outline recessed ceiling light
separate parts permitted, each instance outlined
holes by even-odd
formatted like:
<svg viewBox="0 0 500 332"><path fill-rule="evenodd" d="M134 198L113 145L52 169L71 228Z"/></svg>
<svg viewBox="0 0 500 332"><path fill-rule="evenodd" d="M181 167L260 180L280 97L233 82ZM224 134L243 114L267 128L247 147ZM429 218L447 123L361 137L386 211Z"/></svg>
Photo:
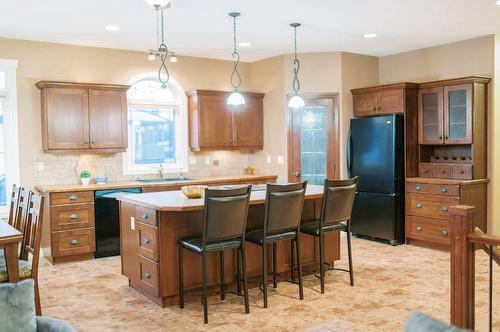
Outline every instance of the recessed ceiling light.
<svg viewBox="0 0 500 332"><path fill-rule="evenodd" d="M104 28L109 31L115 32L120 30L120 27L116 25L108 25Z"/></svg>
<svg viewBox="0 0 500 332"><path fill-rule="evenodd" d="M366 38L376 38L377 36L377 34L373 33L368 33L363 35L365 39Z"/></svg>
<svg viewBox="0 0 500 332"><path fill-rule="evenodd" d="M240 42L239 45L241 47L247 47L251 46L251 43L249 42Z"/></svg>

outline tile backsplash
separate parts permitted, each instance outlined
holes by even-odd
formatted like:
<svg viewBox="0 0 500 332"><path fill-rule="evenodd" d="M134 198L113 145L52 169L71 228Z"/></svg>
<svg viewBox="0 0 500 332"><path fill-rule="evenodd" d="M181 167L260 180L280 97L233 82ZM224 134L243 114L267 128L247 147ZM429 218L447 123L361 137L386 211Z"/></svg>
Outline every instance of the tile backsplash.
<svg viewBox="0 0 500 332"><path fill-rule="evenodd" d="M80 182L76 169L78 163L82 158L92 160L98 160L104 169L102 175L107 176L110 182L131 180L133 175L123 175L123 153L98 155L78 154L51 154L41 153L36 157L35 164L35 182L39 185L68 184L76 184ZM211 152L189 153L189 171L183 174L187 177L195 177L237 175L244 174L243 167L248 164L254 164L254 154L250 152L228 151L209 151ZM142 176L134 175L137 177L155 177L154 173ZM255 173L263 173L258 168ZM179 175L174 173L172 176Z"/></svg>

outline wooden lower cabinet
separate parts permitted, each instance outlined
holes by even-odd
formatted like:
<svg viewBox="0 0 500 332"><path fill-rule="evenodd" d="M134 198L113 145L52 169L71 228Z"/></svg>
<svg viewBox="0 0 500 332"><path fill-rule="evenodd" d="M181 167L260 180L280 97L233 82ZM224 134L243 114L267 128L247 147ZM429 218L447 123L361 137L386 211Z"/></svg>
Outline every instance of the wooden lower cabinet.
<svg viewBox="0 0 500 332"><path fill-rule="evenodd" d="M405 198L406 202L406 219L405 228L406 240L407 244L416 243L448 250L450 244L449 233L449 223L452 217L449 211L452 206L459 205L472 205L477 207L477 212L476 226L486 232L487 230L486 210L487 194L487 179L475 180L451 180L420 177L421 178L407 178Z"/></svg>

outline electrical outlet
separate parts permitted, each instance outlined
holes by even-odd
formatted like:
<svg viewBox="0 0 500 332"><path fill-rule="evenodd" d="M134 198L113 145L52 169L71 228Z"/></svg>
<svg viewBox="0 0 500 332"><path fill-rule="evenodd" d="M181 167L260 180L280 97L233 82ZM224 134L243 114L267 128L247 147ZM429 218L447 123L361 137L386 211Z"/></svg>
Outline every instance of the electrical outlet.
<svg viewBox="0 0 500 332"><path fill-rule="evenodd" d="M267 161L267 162L269 165L272 161L272 159L271 155L267 155L267 159L266 157Z"/></svg>

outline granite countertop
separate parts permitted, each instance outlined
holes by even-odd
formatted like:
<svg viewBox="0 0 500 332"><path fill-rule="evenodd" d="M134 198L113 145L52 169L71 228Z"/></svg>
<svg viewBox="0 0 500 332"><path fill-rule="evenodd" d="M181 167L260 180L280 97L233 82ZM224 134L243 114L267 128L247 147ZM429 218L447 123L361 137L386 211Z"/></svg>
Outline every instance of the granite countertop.
<svg viewBox="0 0 500 332"><path fill-rule="evenodd" d="M112 182L108 182L104 184L93 184L85 185L79 184L57 185L39 185L35 186L36 190L43 193L63 192L80 191L88 191L114 189L128 188L169 187L173 186L201 184L207 185L214 184L229 184L233 182L256 181L271 182L276 180L277 176L275 175L235 175L233 176L226 176L202 177L194 179L169 181L147 182L134 181Z"/></svg>
<svg viewBox="0 0 500 332"><path fill-rule="evenodd" d="M204 198L192 199L187 198L182 192L177 190L177 191L160 192L129 195L125 194L117 197L117 200L127 203L154 209L158 211L191 211L202 210L204 206ZM318 199L323 197L323 186L315 185L308 185L306 189L305 199ZM251 194L250 205L264 204L267 191L260 189L253 190Z"/></svg>

